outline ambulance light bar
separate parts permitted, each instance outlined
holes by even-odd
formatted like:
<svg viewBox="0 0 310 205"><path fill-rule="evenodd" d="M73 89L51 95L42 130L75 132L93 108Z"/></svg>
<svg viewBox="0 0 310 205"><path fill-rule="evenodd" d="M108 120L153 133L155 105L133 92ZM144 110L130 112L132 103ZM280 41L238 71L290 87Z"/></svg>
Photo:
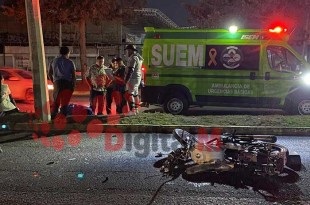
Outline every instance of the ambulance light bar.
<svg viewBox="0 0 310 205"><path fill-rule="evenodd" d="M283 28L279 26L276 27L268 30L270 31L268 32L275 33L280 33L285 32L288 30L285 28Z"/></svg>

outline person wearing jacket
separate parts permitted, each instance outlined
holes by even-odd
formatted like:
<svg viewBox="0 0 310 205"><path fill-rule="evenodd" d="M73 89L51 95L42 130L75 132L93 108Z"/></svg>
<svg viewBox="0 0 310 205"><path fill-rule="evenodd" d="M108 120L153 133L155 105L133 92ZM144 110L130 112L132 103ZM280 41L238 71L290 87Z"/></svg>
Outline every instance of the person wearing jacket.
<svg viewBox="0 0 310 205"><path fill-rule="evenodd" d="M60 107L60 113L66 116L68 107L70 101L75 88L76 80L76 74L75 76L76 69L75 65L73 61L69 59L70 51L68 47L65 46L60 48L60 56L56 58L50 63L49 68L48 75L49 79L53 82L54 86L53 94L54 102L52 108L52 115L51 113L52 120L57 115Z"/></svg>
<svg viewBox="0 0 310 205"><path fill-rule="evenodd" d="M125 77L126 66L124 64L122 58L118 57L119 58L116 58L117 65L117 69L113 72L113 74L115 81L114 93L116 106L116 110L117 114L123 114L126 109L127 111L126 107L125 90L126 90Z"/></svg>
<svg viewBox="0 0 310 205"><path fill-rule="evenodd" d="M0 108L0 116L2 117L8 114L15 113L15 112L19 112L19 110L16 105L15 101L12 97L11 92L8 85L6 84L4 84L4 79L1 73L0 74L0 82L1 80L0 87Z"/></svg>
<svg viewBox="0 0 310 205"><path fill-rule="evenodd" d="M96 64L92 65L89 69L86 75L86 79L88 84L90 88L90 103L93 113L95 113L97 106L97 102L98 104L97 115L103 115L103 110L106 92L106 88L108 87L111 82L111 80L107 75L105 70L107 69L105 65L104 64L104 57L102 56L97 56L96 60Z"/></svg>
<svg viewBox="0 0 310 205"><path fill-rule="evenodd" d="M126 109L125 90L126 85L125 84L125 70L126 68L121 57L114 57L112 60L110 65L111 73L113 81L107 89L106 98L106 111L108 115L112 113L111 108L113 98L116 105L116 113L118 114L122 114L125 110Z"/></svg>

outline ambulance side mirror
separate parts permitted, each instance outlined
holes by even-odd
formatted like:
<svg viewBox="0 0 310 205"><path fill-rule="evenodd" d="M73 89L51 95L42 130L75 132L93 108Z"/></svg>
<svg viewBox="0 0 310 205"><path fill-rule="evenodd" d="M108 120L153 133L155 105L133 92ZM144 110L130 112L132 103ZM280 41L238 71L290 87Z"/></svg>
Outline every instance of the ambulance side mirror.
<svg viewBox="0 0 310 205"><path fill-rule="evenodd" d="M256 73L254 72L250 72L250 80L255 80L256 78Z"/></svg>
<svg viewBox="0 0 310 205"><path fill-rule="evenodd" d="M296 65L295 72L298 73L303 72L301 71L305 70L305 65L302 63L300 63Z"/></svg>

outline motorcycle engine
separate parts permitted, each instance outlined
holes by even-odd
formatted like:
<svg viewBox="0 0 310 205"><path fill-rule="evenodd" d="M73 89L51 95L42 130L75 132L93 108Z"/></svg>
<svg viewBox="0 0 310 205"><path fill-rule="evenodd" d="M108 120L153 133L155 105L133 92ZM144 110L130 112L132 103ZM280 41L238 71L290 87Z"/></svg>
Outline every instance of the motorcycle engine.
<svg viewBox="0 0 310 205"><path fill-rule="evenodd" d="M282 172L284 168L285 160L286 160L283 156L281 147L277 147L272 144L260 143L247 147L239 153L239 158L238 160L240 164L247 167L252 168L257 172L265 173L271 175L278 174ZM278 148L280 149L275 149Z"/></svg>
<svg viewBox="0 0 310 205"><path fill-rule="evenodd" d="M198 164L209 163L213 163L224 160L224 152L222 148L217 146L209 145L206 146L202 144L202 145L197 144L190 149L191 157L194 162Z"/></svg>

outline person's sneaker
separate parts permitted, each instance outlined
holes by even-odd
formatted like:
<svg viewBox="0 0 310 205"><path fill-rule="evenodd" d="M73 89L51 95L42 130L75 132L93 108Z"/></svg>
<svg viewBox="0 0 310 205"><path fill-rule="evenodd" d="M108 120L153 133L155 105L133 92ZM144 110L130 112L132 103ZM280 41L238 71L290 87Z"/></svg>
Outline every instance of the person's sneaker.
<svg viewBox="0 0 310 205"><path fill-rule="evenodd" d="M136 114L139 114L139 109L137 108L135 108L134 111Z"/></svg>
<svg viewBox="0 0 310 205"><path fill-rule="evenodd" d="M128 112L127 115L131 116L132 115L136 115L136 112L132 110Z"/></svg>
<svg viewBox="0 0 310 205"><path fill-rule="evenodd" d="M98 116L102 116L104 114L102 113L97 113Z"/></svg>

